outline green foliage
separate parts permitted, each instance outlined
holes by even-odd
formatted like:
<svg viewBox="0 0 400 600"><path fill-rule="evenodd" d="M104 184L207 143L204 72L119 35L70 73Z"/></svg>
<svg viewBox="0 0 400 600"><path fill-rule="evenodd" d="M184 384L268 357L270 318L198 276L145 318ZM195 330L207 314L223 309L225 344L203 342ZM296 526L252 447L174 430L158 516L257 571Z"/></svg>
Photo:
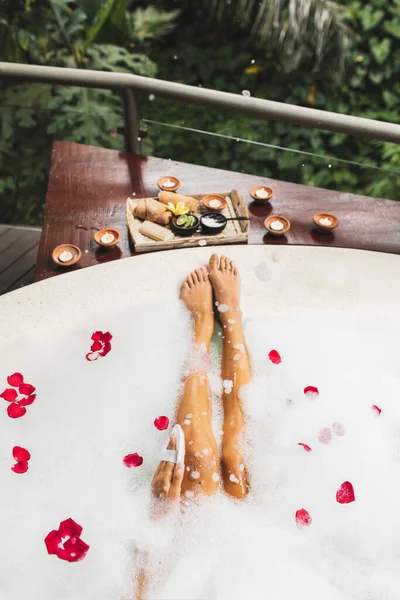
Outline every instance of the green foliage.
<svg viewBox="0 0 400 600"><path fill-rule="evenodd" d="M346 7L345 20L358 35L352 38L346 59L347 67L343 75L326 58L320 66L314 59L305 60L300 68L292 69L287 56L277 53L274 47L256 47L251 36L240 36L230 21L220 21L217 29L197 21L195 38L190 24L193 18L189 10L181 15L180 39L171 39L167 51L163 45L155 56L159 66L160 77L195 85L237 93L247 89L255 97L392 122L398 122L400 103L400 0L373 0L368 3L358 0L351 0ZM231 136L233 140L225 139L149 125L148 139L156 156L274 177L279 179L340 190L346 192L399 199L400 174L348 164L330 159L331 157L400 172L400 146L271 122L255 120L194 107L185 107L156 99L152 103L144 104L142 111L149 119ZM237 137L253 141L326 156L326 159L236 142ZM238 39L241 45L238 53Z"/></svg>
<svg viewBox="0 0 400 600"><path fill-rule="evenodd" d="M0 52L4 60L87 69L124 72L154 77L157 72L156 63L149 58L150 44L155 37L159 38L173 29L177 11L165 12L154 9L128 11L130 0L84 0L78 3L73 0L0 0ZM115 133L123 121L123 108L120 96L112 91L55 86L27 85L10 85L0 89L0 128L3 134L0 144L0 194L1 202L0 222L40 223L52 143L53 139L63 139L106 147L122 149L122 138Z"/></svg>
<svg viewBox="0 0 400 600"><path fill-rule="evenodd" d="M131 72L240 94L242 90L250 90L252 96L397 123L400 105L400 0L350 0L341 8L328 0L266 0L259 3L251 0L210 0L193 0L181 0L178 34L174 30L178 16L175 0L156 0L146 9L129 0L0 0L0 50L3 60L102 70ZM400 176L389 171L400 171L400 146L323 132L155 99L151 102L143 99L141 110L145 118L169 124L217 133L230 139L186 131L148 123L147 151L159 156L349 192L399 199ZM122 104L119 96L111 91L36 85L18 85L0 89L0 196L1 200L0 221L40 223L52 143L52 139L63 139L122 149L122 139L115 133L122 122ZM382 170L358 167L329 157L371 165ZM341 73L338 68L340 54L345 52L345 70ZM275 7L272 21L258 15ZM253 143L237 141L242 138Z"/></svg>

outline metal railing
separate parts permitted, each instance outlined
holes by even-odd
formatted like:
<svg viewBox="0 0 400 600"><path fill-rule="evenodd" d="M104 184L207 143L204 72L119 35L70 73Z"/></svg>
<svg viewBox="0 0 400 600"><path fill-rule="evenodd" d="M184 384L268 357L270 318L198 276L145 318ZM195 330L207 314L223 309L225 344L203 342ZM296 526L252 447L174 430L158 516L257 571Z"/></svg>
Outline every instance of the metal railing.
<svg viewBox="0 0 400 600"><path fill-rule="evenodd" d="M141 153L140 117L138 105L138 94L152 94L161 98L235 112L245 115L345 134L368 137L378 140L400 144L400 125L386 122L325 111L209 89L124 73L109 72L0 62L0 79L6 79L82 87L114 89L122 89L124 94L125 130L125 140L127 152Z"/></svg>

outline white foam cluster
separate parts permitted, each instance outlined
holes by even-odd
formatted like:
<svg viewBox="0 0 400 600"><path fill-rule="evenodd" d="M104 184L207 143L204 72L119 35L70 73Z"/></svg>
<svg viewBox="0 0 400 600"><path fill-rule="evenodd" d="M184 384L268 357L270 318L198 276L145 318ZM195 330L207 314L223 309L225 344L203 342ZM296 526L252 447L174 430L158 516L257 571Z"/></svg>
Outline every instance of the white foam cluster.
<svg viewBox="0 0 400 600"><path fill-rule="evenodd" d="M397 526L400 501L399 471L400 467L400 330L396 324L331 314L284 316L247 323L246 334L254 376L244 394L249 444L245 462L252 489L246 502L236 502L219 492L212 498L192 502L186 493L184 512L164 521L149 518L149 486L168 432L160 432L152 425L156 416L167 415L173 424L183 362L191 347L190 322L176 305L152 305L103 314L100 309L90 322L74 325L68 330L39 331L5 347L0 368L0 381L18 369L37 387L37 399L24 417L13 421L6 416L6 403L0 404L0 508L2 532L0 559L2 570L0 597L5 599L38 598L114 600L133 597L131 582L140 560L147 560L155 583L149 598L228 600L261 597L303 600L398 600L400 585ZM91 546L85 560L71 565L47 554L43 541L48 532L70 516L83 526L82 539ZM213 426L220 443L222 422L221 385L219 370L220 346L212 347L209 374L213 395ZM90 363L83 358L90 348L90 334L99 329L113 332L112 350L108 356ZM13 445L25 446L32 454L28 473L19 476L11 471ZM335 492L345 480L353 483L356 502L338 505ZM122 462L125 453L137 452L145 458L142 467L127 469ZM309 512L313 524L301 530L296 528L295 512L303 508ZM282 364L274 365L267 355L274 348L282 354ZM305 396L303 389L310 385L320 388L318 396ZM319 435L326 427L331 433L330 444L320 442ZM379 416L370 407L375 404L383 410ZM308 444L311 453L298 444Z"/></svg>

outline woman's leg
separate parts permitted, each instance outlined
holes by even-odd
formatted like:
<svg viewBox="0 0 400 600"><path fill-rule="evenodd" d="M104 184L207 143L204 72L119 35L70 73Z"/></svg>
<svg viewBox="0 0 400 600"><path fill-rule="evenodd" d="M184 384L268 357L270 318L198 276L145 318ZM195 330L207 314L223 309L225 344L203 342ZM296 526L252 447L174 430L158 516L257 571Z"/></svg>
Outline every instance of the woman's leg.
<svg viewBox="0 0 400 600"><path fill-rule="evenodd" d="M240 308L240 292L241 284L237 268L227 257L223 256L212 255L209 266L209 276L214 289L223 330L223 343L222 366L224 418L222 452L221 462L223 481L225 491L236 498L242 499L248 494L248 476L243 453L243 442L244 416L240 394L242 388L250 381L251 373L249 357L245 342L242 321L242 314Z"/></svg>
<svg viewBox="0 0 400 600"><path fill-rule="evenodd" d="M177 422L184 430L186 451L185 460L185 471L182 487L182 496L188 498L201 493L208 495L213 493L219 488L219 468L218 449L212 429L212 414L211 395L207 373L210 361L209 354L210 343L214 328L214 317L212 307L212 289L206 269L198 269L191 273L182 286L181 298L192 315L194 326L194 344L191 354L188 359L183 381L183 390L177 412Z"/></svg>
<svg viewBox="0 0 400 600"><path fill-rule="evenodd" d="M194 347L188 359L183 380L183 391L178 405L176 422L182 427L185 437L185 465L161 461L157 468L152 481L152 492L154 497L162 499L160 504L156 503L152 513L156 517L161 517L171 506L179 501L180 497L191 498L202 493L209 495L215 492L219 486L219 469L218 450L211 424L211 395L208 382L207 373L209 362L209 349L214 327L214 319L212 307L212 289L206 269L199 269L189 274L182 287L181 298L192 315L194 327ZM144 600L149 584L149 574L147 568L140 568L136 580L136 589L135 600ZM167 448L176 449L176 441L172 435Z"/></svg>

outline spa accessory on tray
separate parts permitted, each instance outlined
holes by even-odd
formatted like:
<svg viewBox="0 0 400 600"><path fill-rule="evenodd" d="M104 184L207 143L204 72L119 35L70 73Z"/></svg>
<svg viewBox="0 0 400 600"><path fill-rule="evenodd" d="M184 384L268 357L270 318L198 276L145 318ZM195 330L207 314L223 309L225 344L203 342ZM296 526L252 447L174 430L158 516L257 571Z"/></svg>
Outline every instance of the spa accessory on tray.
<svg viewBox="0 0 400 600"><path fill-rule="evenodd" d="M158 198L160 202L166 205L172 203L175 207L179 203L181 203L188 208L191 212L195 212L198 208L199 202L194 198L190 196L186 196L166 191L163 191L158 194Z"/></svg>
<svg viewBox="0 0 400 600"><path fill-rule="evenodd" d="M156 224L149 221L145 221L140 224L139 231L141 234L153 240L157 241L161 241L165 242L170 240L174 238L173 232L166 228Z"/></svg>
<svg viewBox="0 0 400 600"><path fill-rule="evenodd" d="M183 431L180 425L176 424L172 430L165 446L160 456L160 460L163 461L171 462L175 464L184 463L185 453L185 440ZM174 435L176 442L176 450L167 449L171 435Z"/></svg>
<svg viewBox="0 0 400 600"><path fill-rule="evenodd" d="M146 220L163 225L167 225L170 221L172 217L172 213L164 203L160 202L153 198L144 198L139 200L133 211L135 216L141 219Z"/></svg>
<svg viewBox="0 0 400 600"><path fill-rule="evenodd" d="M197 231L200 221L198 217L194 215L188 214L183 214L185 215L174 216L171 221L171 228L174 233L179 236L188 237L192 235Z"/></svg>
<svg viewBox="0 0 400 600"><path fill-rule="evenodd" d="M216 234L220 233L224 230L226 226L228 221L250 221L249 217L226 217L222 214L218 213L207 213L202 216L200 220L203 232L211 234Z"/></svg>
<svg viewBox="0 0 400 600"><path fill-rule="evenodd" d="M249 231L249 213L247 207L239 193L235 189L228 192L217 192L213 195L219 194L226 199L227 205L223 212L224 216L233 220L226 221L226 225L222 233L216 233L214 229L211 234L206 234L193 222L193 230L189 231L190 235L180 230L174 233L173 224L181 216L186 217L184 224L190 224L186 219L190 217L195 217L200 221L206 210L202 202L205 193L186 196L168 192L160 192L159 197L160 203L156 198L152 198L156 203L156 207L161 203L170 214L170 221L155 232L153 228L148 229L149 223L142 223L143 217L137 214L137 206L144 200L136 197L127 198L126 205L128 229L135 247L135 253L176 248L195 247L208 244L213 245L247 243ZM176 208L180 201L191 210L188 214L173 215L167 206L170 201ZM245 217L245 220L236 220L237 217Z"/></svg>
<svg viewBox="0 0 400 600"><path fill-rule="evenodd" d="M202 204L209 210L216 211L220 211L224 210L227 206L227 201L225 197L221 195L217 194L206 194L202 199Z"/></svg>

